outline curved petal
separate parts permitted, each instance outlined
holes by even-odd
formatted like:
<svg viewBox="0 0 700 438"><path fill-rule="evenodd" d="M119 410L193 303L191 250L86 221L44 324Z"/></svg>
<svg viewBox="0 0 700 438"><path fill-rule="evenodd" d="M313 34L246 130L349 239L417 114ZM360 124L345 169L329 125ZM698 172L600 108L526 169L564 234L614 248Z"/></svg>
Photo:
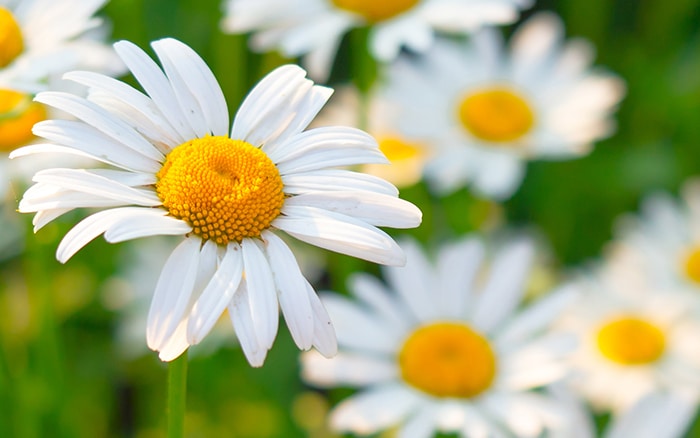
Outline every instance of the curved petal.
<svg viewBox="0 0 700 438"><path fill-rule="evenodd" d="M278 304L273 275L270 265L264 253L252 238L244 238L241 244L243 256L245 276L249 298L251 314L255 327L257 339L263 348L269 349L274 341L278 327Z"/></svg>
<svg viewBox="0 0 700 438"><path fill-rule="evenodd" d="M166 38L151 43L161 62L185 116L199 137L211 134L218 136L226 136L229 128L228 108L222 91L215 77L204 61L188 46L172 38Z"/></svg>
<svg viewBox="0 0 700 438"><path fill-rule="evenodd" d="M394 228L414 228L421 224L422 213L416 206L409 202L396 197L370 192L346 191L337 191L333 192L316 192L306 193L291 197L285 200L285 206L304 206L322 209L353 217L375 226L386 226Z"/></svg>
<svg viewBox="0 0 700 438"><path fill-rule="evenodd" d="M241 247L236 243L230 243L226 248L224 256L215 273L193 306L187 329L187 339L190 344L197 344L206 336L229 305L242 280L243 268L243 261Z"/></svg>
<svg viewBox="0 0 700 438"><path fill-rule="evenodd" d="M114 44L114 49L127 66L137 80L178 134L181 142L195 138L195 133L182 113L180 106L166 76L154 61L142 50L134 44L127 41L120 41Z"/></svg>
<svg viewBox="0 0 700 438"><path fill-rule="evenodd" d="M397 365L392 361L362 354L348 353L340 353L331 359L327 359L317 352L311 351L301 354L302 376L305 381L321 387L348 386L359 387L377 384L397 378Z"/></svg>
<svg viewBox="0 0 700 438"><path fill-rule="evenodd" d="M198 238L187 238L178 245L165 263L157 283L148 316L147 327L147 343L149 348L158 351L163 347L186 317L186 311L195 285L199 264L200 252L202 241Z"/></svg>
<svg viewBox="0 0 700 438"><path fill-rule="evenodd" d="M266 251L276 286L279 303L289 330L296 344L301 349L306 350L312 347L315 322L313 318L313 313L306 289L306 281L292 252L282 240L271 232L266 230L261 235L266 244Z"/></svg>
<svg viewBox="0 0 700 438"><path fill-rule="evenodd" d="M241 282L239 289L234 295L231 303L228 308L230 317L240 344L247 359L251 366L255 367L259 367L263 365L268 349L260 344L257 337L256 330L251 311L251 306L249 300L249 294L245 282Z"/></svg>
<svg viewBox="0 0 700 438"><path fill-rule="evenodd" d="M68 93L47 91L38 94L34 100L41 103L57 108L70 114L92 126L112 139L157 162L162 161L163 155L159 150L125 122L120 119L116 118L103 108L85 99Z"/></svg>
<svg viewBox="0 0 700 438"><path fill-rule="evenodd" d="M313 313L314 324L313 345L324 357L329 358L337 354L337 341L334 326L327 311L316 293L306 280L306 289L308 297Z"/></svg>
<svg viewBox="0 0 700 438"><path fill-rule="evenodd" d="M283 214L278 217L273 221L272 225L303 241L326 249L356 257L380 264L393 265L404 265L405 257L402 250L390 236L377 228L354 218L312 207L284 206L282 210Z"/></svg>
<svg viewBox="0 0 700 438"><path fill-rule="evenodd" d="M418 395L401 384L394 383L375 387L349 398L338 405L331 414L330 420L333 427L338 430L345 431L350 431L361 434L368 434L399 424L413 411L420 406L421 400Z"/></svg>

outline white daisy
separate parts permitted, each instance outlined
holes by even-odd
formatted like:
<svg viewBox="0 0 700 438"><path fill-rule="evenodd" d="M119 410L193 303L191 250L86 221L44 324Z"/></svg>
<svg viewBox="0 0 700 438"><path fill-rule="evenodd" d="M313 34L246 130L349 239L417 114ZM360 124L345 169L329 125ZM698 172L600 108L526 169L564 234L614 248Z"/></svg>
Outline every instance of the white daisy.
<svg viewBox="0 0 700 438"><path fill-rule="evenodd" d="M375 89L369 97L366 114L360 112L361 100L359 91L354 86L347 86L336 91L329 103L320 113L314 124L318 126L333 125L345 125L359 127L363 125L367 132L377 139L380 149L387 158L391 164L368 164L361 167L362 171L385 179L400 188L409 186L418 182L421 178L424 164L428 158L428 148L422 144L410 141L401 131L396 117L398 109Z"/></svg>
<svg viewBox="0 0 700 438"><path fill-rule="evenodd" d="M572 289L561 289L522 311L516 310L521 302L532 256L532 247L528 241L516 241L497 253L487 273L482 265L485 247L475 238L467 238L441 248L434 268L414 242L406 242L407 264L405 268L387 268L384 272L392 292L371 276L360 274L353 278L351 289L357 302L335 294L323 295L323 301L336 325L340 353L330 361L312 352L302 355L303 377L309 382L323 387L352 386L366 388L336 407L331 416L332 426L338 430L365 434L400 425L399 437L426 437L437 431L458 433L465 437L538 436L544 431L564 427L569 413L560 409L551 397L531 390L562 378L566 371L563 358L574 346L572 337L545 333L545 329L572 297Z"/></svg>
<svg viewBox="0 0 700 438"><path fill-rule="evenodd" d="M313 77L323 80L328 76L334 56L343 34L355 27L371 26L368 49L375 59L385 62L395 59L402 47L422 53L432 46L435 31L464 33L472 31L483 24L503 24L512 22L517 18L519 9L527 8L532 4L532 0L386 0L382 1L366 0L226 0L226 16L223 22L224 30L234 33L255 32L251 41L253 49L260 51L279 49L288 57L306 56L306 66Z"/></svg>
<svg viewBox="0 0 700 438"><path fill-rule="evenodd" d="M613 254L600 269L574 282L572 286L581 290L580 299L564 314L558 324L560 330L575 334L581 339L580 348L571 356L571 364L575 371L570 383L574 389L597 410L610 410L617 414L623 412L648 394L658 391L687 392L700 394L700 352L697 348L697 340L700 336L700 325L696 317L697 301L700 297L677 290L657 286L647 273L633 264L618 261Z"/></svg>
<svg viewBox="0 0 700 438"><path fill-rule="evenodd" d="M628 215L619 221L617 240L615 246L617 260L623 259L648 273L655 283L672 288L683 288L698 294L700 290L700 180L692 180L685 184L681 194L681 199L677 200L665 193L656 193L646 198L643 202L640 215Z"/></svg>
<svg viewBox="0 0 700 438"><path fill-rule="evenodd" d="M426 167L426 177L438 191L445 193L470 183L477 192L492 198L507 198L518 188L524 175L526 161L537 158L562 159L587 153L594 141L609 135L613 130L613 122L609 117L624 93L623 82L610 74L590 70L594 50L584 40L563 41L563 26L559 18L549 13L540 13L524 23L512 38L509 54L505 55L500 36L495 29L484 29L465 44L448 41L438 42L425 57L405 58L391 66L388 81L391 96L402 108L401 118L405 131L435 148L434 157Z"/></svg>
<svg viewBox="0 0 700 438"><path fill-rule="evenodd" d="M80 221L64 238L56 253L62 263L102 232L107 241L116 242L153 235L181 235L185 237L166 262L158 282L148 318L147 342L166 361L178 357L188 346L200 342L227 307L246 356L252 365L261 366L278 330L278 302L296 344L305 350L314 345L325 355L335 353L334 330L316 294L301 273L291 251L276 234L278 230L317 246L383 264L403 264L404 256L397 244L376 226L415 227L420 223L420 212L414 205L398 199L396 187L377 178L333 167L385 161L372 137L354 128L330 127L303 131L333 91L313 84L299 67L288 65L273 71L252 90L239 109L228 136L229 117L224 97L210 69L190 48L171 38L152 43L164 70L135 45L122 40L114 47L148 95L112 78L89 72L71 72L65 77L91 87L88 99L60 92L41 92L35 100L73 114L79 121L54 120L38 123L33 131L51 143L27 146L15 152L12 157L50 152L85 155L112 165L117 169L50 169L38 172L18 208L23 212L35 212L35 230L74 208L107 208Z"/></svg>
<svg viewBox="0 0 700 438"><path fill-rule="evenodd" d="M0 88L33 92L46 88L46 83L50 76L79 68L114 75L123 73L123 66L110 46L103 43L102 20L94 16L97 10L103 7L107 0L0 0Z"/></svg>

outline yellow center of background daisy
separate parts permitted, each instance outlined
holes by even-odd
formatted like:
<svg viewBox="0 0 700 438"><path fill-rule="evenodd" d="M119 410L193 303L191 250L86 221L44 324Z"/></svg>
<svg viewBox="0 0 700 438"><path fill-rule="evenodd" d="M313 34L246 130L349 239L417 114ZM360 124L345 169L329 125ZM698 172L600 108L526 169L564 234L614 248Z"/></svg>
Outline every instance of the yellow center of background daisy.
<svg viewBox="0 0 700 438"><path fill-rule="evenodd" d="M517 140L527 134L532 128L534 124L534 113L526 100L511 90L503 88L492 88L469 94L460 102L458 112L459 118L466 130L479 139L491 142L507 142Z"/></svg>
<svg viewBox="0 0 700 438"><path fill-rule="evenodd" d="M485 338L464 324L456 323L439 323L420 327L409 336L399 353L398 359L402 377L406 383L429 394L440 397L470 398L476 396L489 388L494 379L496 371L496 359L489 343Z"/></svg>
<svg viewBox="0 0 700 438"><path fill-rule="evenodd" d="M336 7L355 13L362 16L370 23L374 23L386 20L413 8L421 0L331 0Z"/></svg>
<svg viewBox="0 0 700 438"><path fill-rule="evenodd" d="M407 142L401 139L394 137L388 137L379 140L379 147L381 151L387 158L391 162L401 161L416 158L422 154L422 147L416 144Z"/></svg>
<svg viewBox="0 0 700 438"><path fill-rule="evenodd" d="M695 248L688 254L685 260L685 272L688 278L695 282L700 284L700 248Z"/></svg>
<svg viewBox="0 0 700 438"><path fill-rule="evenodd" d="M174 149L166 156L165 164L157 174L156 192L171 215L187 222L193 227L193 232L203 238L223 245L233 241L241 242L244 237L258 237L279 214L284 200L283 184L279 172L274 164L264 152L248 143L219 136L209 136L188 141Z"/></svg>
<svg viewBox="0 0 700 438"><path fill-rule="evenodd" d="M634 317L623 317L612 321L602 326L597 335L597 343L601 353L607 358L622 365L640 365L655 362L665 351L665 334L656 326L644 320Z"/></svg>
<svg viewBox="0 0 700 438"><path fill-rule="evenodd" d="M0 150L8 151L27 143L34 138L31 131L34 124L38 122L46 119L47 114L44 106L36 102L32 102L32 96L10 90L6 90L0 89Z"/></svg>
<svg viewBox="0 0 700 438"><path fill-rule="evenodd" d="M17 22L11 12L4 7L0 7L0 68L6 67L23 51L24 45L21 30Z"/></svg>

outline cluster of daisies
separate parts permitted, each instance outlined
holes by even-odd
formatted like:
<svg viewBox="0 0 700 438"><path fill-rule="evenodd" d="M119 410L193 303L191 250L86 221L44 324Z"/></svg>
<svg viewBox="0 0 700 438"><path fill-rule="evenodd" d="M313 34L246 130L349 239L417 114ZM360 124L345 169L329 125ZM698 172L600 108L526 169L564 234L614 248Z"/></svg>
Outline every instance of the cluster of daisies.
<svg viewBox="0 0 700 438"><path fill-rule="evenodd" d="M429 437L438 431L468 437L596 437L590 411L612 413L605 437L677 437L689 426L700 394L700 239L700 189L691 184L682 203L661 195L650 198L641 217L626 218L602 263L582 269L554 290L531 294L532 267L539 249L532 237L504 234L498 241L474 234L431 246L384 232L380 227L404 229L420 226L422 210L399 197L399 188L425 181L435 199L465 187L481 197L501 202L517 192L530 159L570 159L590 152L594 142L614 132L612 115L624 93L624 82L609 72L591 69L594 49L584 40L565 40L562 20L550 13L538 13L519 25L507 44L498 25L513 23L522 9L533 5L526 0L227 0L223 30L251 34L251 47L256 51L278 50L290 57L300 57L310 76L323 83L332 77L335 54L346 33L365 30L362 47L375 62L377 82L366 91L345 85L324 110L334 90L313 83L303 68L289 64L273 70L252 89L231 119L222 90L205 62L187 45L169 37L151 43L155 58L127 40L105 45L106 31L94 14L107 0L0 0L0 145L13 161L2 160L3 183L31 167L31 183L15 208L33 216L35 231L77 208L88 212L59 243L56 258L63 263L100 234L110 243L155 236L176 236L155 285L145 325L148 346L169 362L206 337L225 314L250 365L262 366L277 334L280 311L301 354L303 380L320 388L355 386L359 391L334 407L329 420L336 431L369 434L392 428L402 437ZM350 277L351 295L316 291L300 266L296 241L383 265L383 280L362 272ZM128 71L139 84L138 89L113 78Z"/></svg>

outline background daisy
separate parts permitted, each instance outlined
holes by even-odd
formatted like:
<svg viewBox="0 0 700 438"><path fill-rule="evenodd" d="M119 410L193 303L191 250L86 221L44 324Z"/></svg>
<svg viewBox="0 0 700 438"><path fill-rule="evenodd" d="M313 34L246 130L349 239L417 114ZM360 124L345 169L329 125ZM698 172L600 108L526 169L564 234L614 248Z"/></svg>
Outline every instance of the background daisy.
<svg viewBox="0 0 700 438"><path fill-rule="evenodd" d="M350 29L365 26L371 27L367 48L375 59L385 62L395 59L403 47L415 52L424 52L432 45L435 31L457 32L461 33L470 32L484 24L513 22L517 17L519 9L530 7L531 0L462 0L388 0L380 2L369 0L225 0L226 16L223 22L223 30L234 33L254 32L250 45L257 51L279 49L287 58L305 55L304 62L311 75L319 80L326 80L342 36Z"/></svg>
<svg viewBox="0 0 700 438"><path fill-rule="evenodd" d="M667 193L654 193L643 200L640 213L636 215L629 214L619 220L615 245L615 251L621 263L623 259L628 263L637 264L637 269L645 271L656 284L671 288L685 288L694 293L700 292L700 180L691 180L684 185L680 199L675 199Z"/></svg>
<svg viewBox="0 0 700 438"><path fill-rule="evenodd" d="M14 157L55 152L84 156L112 165L112 169L47 169L36 174L19 207L21 212L35 212L35 230L75 208L88 207L105 209L87 217L66 234L58 248L57 259L63 263L101 233L111 243L156 235L179 235L185 237L166 261L156 287L148 318L147 340L150 348L159 352L162 360L170 361L204 337L227 308L244 352L252 365L261 366L277 332L279 305L297 345L306 350L313 345L328 356L336 351L332 324L308 281L304 278L289 247L275 234L278 230L317 246L384 264L402 264L405 258L393 239L375 226L416 227L420 222L420 210L399 198L396 188L380 179L333 167L385 161L372 136L353 128L329 127L303 131L333 91L313 85L301 68L289 65L278 68L256 86L238 109L229 138L229 120L225 99L211 71L192 49L176 40L166 39L152 43L163 69L135 45L124 41L114 47L148 95L112 78L89 72L72 72L65 77L91 87L88 98L57 92L41 92L36 100L73 114L79 121L50 120L36 125L34 132L52 143L29 146L14 152Z"/></svg>
<svg viewBox="0 0 700 438"><path fill-rule="evenodd" d="M303 378L312 384L325 387L348 386L365 388L337 406L330 418L336 430L367 434L398 425L400 437L426 437L437 431L458 433L468 437L499 436L538 436L546 430L555 430L568 422L568 412L561 409L552 397L530 390L561 379L566 371L562 359L573 346L570 337L545 333L547 326L572 297L572 290L559 290L526 309L518 310L532 257L532 246L526 241L515 241L506 245L484 266L485 247L478 239L472 237L441 247L434 267L415 243L407 241L403 244L408 260L405 268L385 268L389 289L372 276L358 274L350 285L355 301L336 294L324 294L323 301L336 324L340 353L330 361L310 351L302 356Z"/></svg>
<svg viewBox="0 0 700 438"><path fill-rule="evenodd" d="M418 141L422 141L434 148L433 157L425 171L426 177L436 190L443 194L469 184L481 195L499 199L509 198L522 182L526 161L537 158L562 159L583 155L589 151L594 141L609 135L615 125L609 117L624 93L623 81L611 74L590 69L594 51L587 42L580 40L563 41L564 26L554 14L540 13L525 22L512 37L509 53L505 53L497 29L484 29L466 44L440 40L425 57L405 57L391 67L388 79L390 97L401 107L400 119L406 132Z"/></svg>
<svg viewBox="0 0 700 438"><path fill-rule="evenodd" d="M571 366L574 371L569 384L598 411L611 411L620 414L647 395L659 390L691 394L694 398L700 392L700 357L696 344L700 329L697 318L697 301L700 297L681 290L656 285L647 273L632 264L617 261L614 252L599 269L578 280L574 286L580 290L580 298L564 313L557 324L560 329L575 334L581 339L580 347L571 357Z"/></svg>

